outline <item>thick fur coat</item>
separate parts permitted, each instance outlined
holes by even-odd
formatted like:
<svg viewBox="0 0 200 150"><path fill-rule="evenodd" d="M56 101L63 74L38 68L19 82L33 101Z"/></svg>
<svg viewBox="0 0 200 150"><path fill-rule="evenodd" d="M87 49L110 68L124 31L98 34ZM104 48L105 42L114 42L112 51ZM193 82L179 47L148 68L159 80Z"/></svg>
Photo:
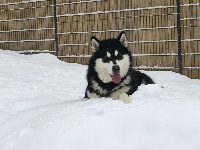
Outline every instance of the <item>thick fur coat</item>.
<svg viewBox="0 0 200 150"><path fill-rule="evenodd" d="M126 103L130 103L129 95L132 95L138 88L142 84L154 84L153 80L145 74L135 70L132 67L132 55L128 48L128 41L125 32L121 32L119 36L115 39L98 40L95 36L91 37L91 47L93 51L93 55L91 57L89 61L87 73L87 83L88 83L85 94L85 98L89 99L94 98L109 97L113 99L117 99L121 100Z"/></svg>

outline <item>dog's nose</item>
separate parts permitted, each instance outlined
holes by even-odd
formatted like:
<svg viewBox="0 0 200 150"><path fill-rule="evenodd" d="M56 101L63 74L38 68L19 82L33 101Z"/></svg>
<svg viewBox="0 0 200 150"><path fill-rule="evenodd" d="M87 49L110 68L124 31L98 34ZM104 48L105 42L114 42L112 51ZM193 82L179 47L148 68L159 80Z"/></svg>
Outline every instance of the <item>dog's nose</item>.
<svg viewBox="0 0 200 150"><path fill-rule="evenodd" d="M113 73L118 73L120 69L121 68L117 65L113 66L112 69Z"/></svg>

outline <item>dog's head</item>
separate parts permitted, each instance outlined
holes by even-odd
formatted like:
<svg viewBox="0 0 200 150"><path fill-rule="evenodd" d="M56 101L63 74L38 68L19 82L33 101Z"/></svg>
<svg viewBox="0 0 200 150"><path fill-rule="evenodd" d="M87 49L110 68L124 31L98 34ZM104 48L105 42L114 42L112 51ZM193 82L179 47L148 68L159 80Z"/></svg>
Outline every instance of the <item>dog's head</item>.
<svg viewBox="0 0 200 150"><path fill-rule="evenodd" d="M95 36L91 37L91 46L93 53L94 51L93 58L95 57L95 69L100 79L105 83L113 82L115 83L119 83L123 77L127 74L131 66L131 63L132 59L131 54L128 50L128 42L127 37L124 31L122 31L116 39L109 39L100 41Z"/></svg>

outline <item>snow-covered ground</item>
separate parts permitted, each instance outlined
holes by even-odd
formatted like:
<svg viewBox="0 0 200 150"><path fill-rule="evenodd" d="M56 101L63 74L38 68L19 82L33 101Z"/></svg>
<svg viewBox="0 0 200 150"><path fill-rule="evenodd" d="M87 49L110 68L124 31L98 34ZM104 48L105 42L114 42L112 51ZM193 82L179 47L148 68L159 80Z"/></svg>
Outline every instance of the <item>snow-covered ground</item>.
<svg viewBox="0 0 200 150"><path fill-rule="evenodd" d="M200 150L200 80L193 80L175 73L169 72L144 72L151 76L157 84L154 85L140 86L138 91L131 96L132 102L129 104L125 104L121 101L108 99L104 98L85 101L79 100L83 97L86 85L85 77L87 66L75 64L71 64L60 61L54 56L49 54L27 55L21 55L14 52L6 51L0 51L0 150Z"/></svg>

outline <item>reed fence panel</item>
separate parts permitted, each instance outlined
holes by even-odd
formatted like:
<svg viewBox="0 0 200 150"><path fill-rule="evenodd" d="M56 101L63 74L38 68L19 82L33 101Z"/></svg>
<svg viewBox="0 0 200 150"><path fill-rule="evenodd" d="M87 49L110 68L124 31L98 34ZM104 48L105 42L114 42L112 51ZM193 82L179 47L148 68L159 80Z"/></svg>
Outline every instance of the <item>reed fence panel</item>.
<svg viewBox="0 0 200 150"><path fill-rule="evenodd" d="M54 28L53 7L53 1L41 1L33 2L35 1L15 0L5 0L0 2L0 9L1 13L0 18L0 49L9 50L14 50L25 53L29 53L29 52L33 53L46 52L55 53L54 35Z"/></svg>
<svg viewBox="0 0 200 150"><path fill-rule="evenodd" d="M179 72L178 45L177 20L177 7L176 0L161 1L161 0L101 0L57 0L56 6L57 14L58 38L58 59L71 63L87 64L88 60L92 53L90 47L90 37L95 36L100 39L116 37L122 30L126 31L129 41L129 48L133 55L133 64L136 69L153 70L170 70L175 72ZM39 1L35 2L26 0L5 0L0 2L0 8L1 12L0 21L0 49L6 49L27 52L50 52L55 54L55 33L53 9L54 7L53 0ZM181 21L181 38L182 58L183 74L191 78L200 78L200 4L199 0L182 0L180 9Z"/></svg>

